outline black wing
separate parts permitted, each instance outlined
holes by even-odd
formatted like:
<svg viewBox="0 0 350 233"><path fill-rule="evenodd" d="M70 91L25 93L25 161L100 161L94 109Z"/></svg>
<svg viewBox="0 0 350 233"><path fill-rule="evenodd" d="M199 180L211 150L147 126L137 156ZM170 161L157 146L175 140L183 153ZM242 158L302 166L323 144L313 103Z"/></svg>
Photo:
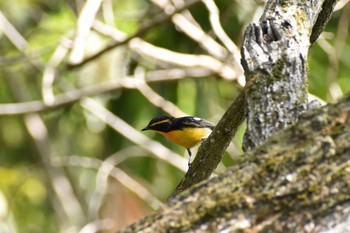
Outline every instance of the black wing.
<svg viewBox="0 0 350 233"><path fill-rule="evenodd" d="M189 116L185 117L177 118L177 120L176 125L180 127L179 128L189 127L196 128L209 128L212 130L213 130L215 126L212 124L198 117L192 117Z"/></svg>

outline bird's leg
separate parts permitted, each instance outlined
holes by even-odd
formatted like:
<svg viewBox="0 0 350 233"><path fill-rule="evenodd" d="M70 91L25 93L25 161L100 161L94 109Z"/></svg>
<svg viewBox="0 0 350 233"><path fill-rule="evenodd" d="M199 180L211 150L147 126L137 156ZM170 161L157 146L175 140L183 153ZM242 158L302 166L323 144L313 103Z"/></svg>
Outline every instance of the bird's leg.
<svg viewBox="0 0 350 233"><path fill-rule="evenodd" d="M187 149L189 156L188 164L189 168L191 165L191 156L192 154L190 150L191 149Z"/></svg>

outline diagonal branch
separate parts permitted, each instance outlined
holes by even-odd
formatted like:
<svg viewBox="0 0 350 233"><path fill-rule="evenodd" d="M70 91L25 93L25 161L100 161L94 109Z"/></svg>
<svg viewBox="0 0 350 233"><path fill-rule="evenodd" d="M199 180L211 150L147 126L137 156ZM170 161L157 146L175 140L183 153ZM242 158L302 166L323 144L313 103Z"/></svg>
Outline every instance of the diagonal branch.
<svg viewBox="0 0 350 233"><path fill-rule="evenodd" d="M339 0L325 0L323 3L322 8L317 17L317 19L313 26L312 31L312 33L310 37L310 43L312 44L316 41L319 36L323 31L325 27L328 22L336 4Z"/></svg>

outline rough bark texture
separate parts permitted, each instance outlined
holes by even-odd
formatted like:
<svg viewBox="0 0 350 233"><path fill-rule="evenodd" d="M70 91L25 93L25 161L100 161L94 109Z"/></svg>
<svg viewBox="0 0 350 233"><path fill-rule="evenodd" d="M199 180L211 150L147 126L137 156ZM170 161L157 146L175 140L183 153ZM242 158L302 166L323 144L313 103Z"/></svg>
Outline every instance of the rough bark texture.
<svg viewBox="0 0 350 233"><path fill-rule="evenodd" d="M301 115L298 123L278 133L269 139L262 145L242 157L242 163L229 169L223 174L201 183L178 195L156 213L128 227L120 232L269 232L318 232L322 231L337 232L344 232L345 227L349 227L350 197L350 95L338 102Z"/></svg>
<svg viewBox="0 0 350 233"><path fill-rule="evenodd" d="M254 86L248 90L247 97L247 130L245 136L243 148L249 150L261 144L269 137L276 132L287 127L296 121L299 114L307 108L307 56L309 48L318 36L329 18L336 1L306 1L291 0L287 1L269 1L261 18L259 23L248 26L246 31L242 48L242 62L246 75L248 81L253 74L261 73L262 77L256 82Z"/></svg>

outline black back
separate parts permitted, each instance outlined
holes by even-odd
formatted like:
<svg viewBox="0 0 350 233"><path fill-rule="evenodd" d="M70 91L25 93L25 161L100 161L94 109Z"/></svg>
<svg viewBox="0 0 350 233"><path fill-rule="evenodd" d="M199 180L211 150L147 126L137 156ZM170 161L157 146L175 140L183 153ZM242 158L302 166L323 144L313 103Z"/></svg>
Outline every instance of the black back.
<svg viewBox="0 0 350 233"><path fill-rule="evenodd" d="M174 130L180 130L184 128L207 128L214 129L214 125L200 118L196 117L187 116L178 118L175 118L171 116L158 116L154 118L149 122L149 124L142 130L155 130L163 132L168 132Z"/></svg>

